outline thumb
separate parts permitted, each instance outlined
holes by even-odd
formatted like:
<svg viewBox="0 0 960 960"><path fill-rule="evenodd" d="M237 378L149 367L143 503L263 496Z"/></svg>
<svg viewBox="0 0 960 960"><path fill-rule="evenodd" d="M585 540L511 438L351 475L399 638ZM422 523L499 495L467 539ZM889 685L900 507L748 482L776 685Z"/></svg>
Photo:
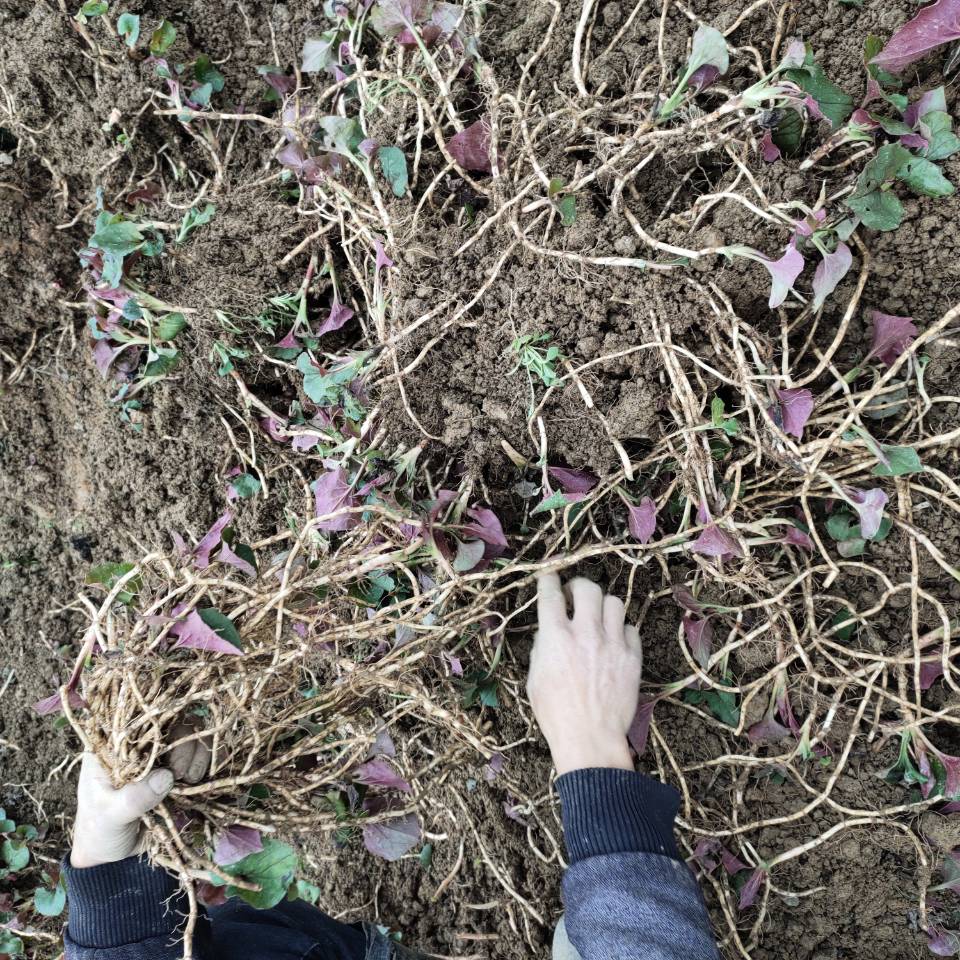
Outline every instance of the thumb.
<svg viewBox="0 0 960 960"><path fill-rule="evenodd" d="M144 780L127 785L116 792L116 800L119 810L127 820L133 821L154 808L166 797L174 784L174 775L170 770L158 769L151 772Z"/></svg>

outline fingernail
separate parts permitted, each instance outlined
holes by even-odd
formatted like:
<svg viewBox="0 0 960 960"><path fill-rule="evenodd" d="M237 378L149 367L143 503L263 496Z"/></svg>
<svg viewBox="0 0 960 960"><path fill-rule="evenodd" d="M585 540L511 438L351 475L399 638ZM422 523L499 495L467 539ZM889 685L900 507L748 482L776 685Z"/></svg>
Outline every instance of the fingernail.
<svg viewBox="0 0 960 960"><path fill-rule="evenodd" d="M165 795L172 788L174 781L174 777L171 771L164 769L152 771L148 778L148 783L152 791L158 795Z"/></svg>

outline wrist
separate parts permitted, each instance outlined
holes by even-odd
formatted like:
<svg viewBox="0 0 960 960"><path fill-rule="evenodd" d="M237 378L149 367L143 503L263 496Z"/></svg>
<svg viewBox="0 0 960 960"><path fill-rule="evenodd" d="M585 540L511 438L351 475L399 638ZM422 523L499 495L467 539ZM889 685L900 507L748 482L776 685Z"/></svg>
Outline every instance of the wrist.
<svg viewBox="0 0 960 960"><path fill-rule="evenodd" d="M566 743L556 748L551 747L551 753L558 776L578 770L596 768L607 768L634 771L635 767L626 737L607 737L595 742L583 741Z"/></svg>

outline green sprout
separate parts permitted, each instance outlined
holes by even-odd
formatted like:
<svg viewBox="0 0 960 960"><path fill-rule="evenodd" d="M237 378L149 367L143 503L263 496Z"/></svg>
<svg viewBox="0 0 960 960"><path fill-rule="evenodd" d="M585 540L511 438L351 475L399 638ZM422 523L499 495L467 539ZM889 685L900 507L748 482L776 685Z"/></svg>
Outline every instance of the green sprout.
<svg viewBox="0 0 960 960"><path fill-rule="evenodd" d="M516 338L511 345L511 349L517 354L518 362L509 373L513 374L521 366L540 377L546 387L550 387L560 383L563 379L556 371L556 363L563 360L559 347L553 345L542 347L553 337L549 332L537 335L529 334Z"/></svg>

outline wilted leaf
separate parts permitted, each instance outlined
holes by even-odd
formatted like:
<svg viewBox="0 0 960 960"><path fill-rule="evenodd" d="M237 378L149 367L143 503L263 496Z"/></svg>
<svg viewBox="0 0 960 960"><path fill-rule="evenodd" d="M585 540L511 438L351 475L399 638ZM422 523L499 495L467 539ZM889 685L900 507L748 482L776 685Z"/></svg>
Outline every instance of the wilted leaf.
<svg viewBox="0 0 960 960"><path fill-rule="evenodd" d="M695 33L692 41L691 54L684 72L673 93L660 107L659 115L663 118L669 117L676 108L688 86L694 86L695 91L702 89L729 69L729 51L722 33L709 25L701 24ZM691 83L697 77L696 85Z"/></svg>
<svg viewBox="0 0 960 960"><path fill-rule="evenodd" d="M233 512L227 511L210 528L198 544L194 552L196 566L200 569L206 569L210 563L210 555L213 549L220 543L223 532L233 520Z"/></svg>
<svg viewBox="0 0 960 960"><path fill-rule="evenodd" d="M871 60L871 64L895 74L900 73L908 66L935 48L960 37L960 0L936 0L936 2L919 11L916 16L898 29L893 35L882 51Z"/></svg>
<svg viewBox="0 0 960 960"><path fill-rule="evenodd" d="M741 889L738 904L738 909L742 911L752 906L755 901L758 894L766 872L761 866L755 869Z"/></svg>
<svg viewBox="0 0 960 960"><path fill-rule="evenodd" d="M238 547L236 552L226 541L222 541L220 551L216 557L221 562L234 567L249 576L254 577L258 574L255 565L251 561L253 555L249 548ZM248 556L244 556L238 551L246 552Z"/></svg>
<svg viewBox="0 0 960 960"><path fill-rule="evenodd" d="M766 717L761 721L751 726L747 731L747 738L753 743L777 741L789 736L791 731L780 723L771 715Z"/></svg>
<svg viewBox="0 0 960 960"><path fill-rule="evenodd" d="M408 185L408 172L406 159L402 150L394 146L384 146L379 149L377 155L383 174L390 184L395 196L401 197L405 195Z"/></svg>
<svg viewBox="0 0 960 960"><path fill-rule="evenodd" d="M407 793L412 793L412 789L409 783L404 779L385 761L381 759L373 759L357 767L350 775L355 782L378 787L397 790Z"/></svg>
<svg viewBox="0 0 960 960"><path fill-rule="evenodd" d="M817 310L822 306L826 299L836 288L839 283L849 271L852 264L852 253L846 243L839 242L835 251L824 255L816 270L813 282L813 290L814 294L813 309Z"/></svg>
<svg viewBox="0 0 960 960"><path fill-rule="evenodd" d="M421 839L420 825L416 815L411 813L401 817L379 823L363 825L362 831L365 847L371 853L388 861L397 861L416 845Z"/></svg>
<svg viewBox="0 0 960 960"><path fill-rule="evenodd" d="M790 526L787 530L783 538L783 542L789 544L805 549L814 550L814 543L809 535L795 526Z"/></svg>
<svg viewBox="0 0 960 960"><path fill-rule="evenodd" d="M355 506L357 502L352 492L348 476L341 466L327 472L314 483L315 507L317 517L333 514L342 509ZM345 513L322 521L315 525L317 529L328 531L345 531L360 523L360 517L355 514Z"/></svg>
<svg viewBox="0 0 960 960"><path fill-rule="evenodd" d="M490 156L490 126L488 118L482 118L453 136L447 143L447 149L460 166L466 170L488 173L492 171Z"/></svg>
<svg viewBox="0 0 960 960"><path fill-rule="evenodd" d="M317 333L318 337L341 328L354 316L354 311L349 307L334 300L331 306L330 312Z"/></svg>
<svg viewBox="0 0 960 960"><path fill-rule="evenodd" d="M465 526L465 532L482 541L486 546L483 556L487 559L493 559L502 555L509 546L500 521L496 514L491 509L480 507L472 507L467 510L467 516L474 522Z"/></svg>
<svg viewBox="0 0 960 960"><path fill-rule="evenodd" d="M249 855L261 852L264 846L260 832L254 828L238 825L233 825L219 832L215 839L215 846L213 854L213 862L220 866L228 866L239 862Z"/></svg>
<svg viewBox="0 0 960 960"><path fill-rule="evenodd" d="M960 954L960 934L951 930L932 928L928 934L928 942L927 946L931 954L940 957L953 957Z"/></svg>
<svg viewBox="0 0 960 960"><path fill-rule="evenodd" d="M772 129L766 129L761 140L761 151L764 161L771 164L781 158L781 148L774 142Z"/></svg>
<svg viewBox="0 0 960 960"><path fill-rule="evenodd" d="M641 543L646 544L655 533L657 520L657 505L650 497L643 497L638 505L628 504L628 526L630 534Z"/></svg>
<svg viewBox="0 0 960 960"><path fill-rule="evenodd" d="M62 712L62 703L59 690L52 695L33 704L33 709L39 716L46 716L57 713ZM74 690L69 690L67 694L69 706L74 710L85 708L87 705L81 696Z"/></svg>
<svg viewBox="0 0 960 960"><path fill-rule="evenodd" d="M796 247L795 241L791 240L781 258L776 261L762 260L771 276L772 282L769 303L771 309L778 307L783 303L797 278L804 269L805 263L803 256Z"/></svg>
<svg viewBox="0 0 960 960"><path fill-rule="evenodd" d="M872 471L875 476L888 477L902 476L923 471L923 466L918 454L912 447L904 446L883 446L882 449L886 459L886 463L880 462Z"/></svg>

